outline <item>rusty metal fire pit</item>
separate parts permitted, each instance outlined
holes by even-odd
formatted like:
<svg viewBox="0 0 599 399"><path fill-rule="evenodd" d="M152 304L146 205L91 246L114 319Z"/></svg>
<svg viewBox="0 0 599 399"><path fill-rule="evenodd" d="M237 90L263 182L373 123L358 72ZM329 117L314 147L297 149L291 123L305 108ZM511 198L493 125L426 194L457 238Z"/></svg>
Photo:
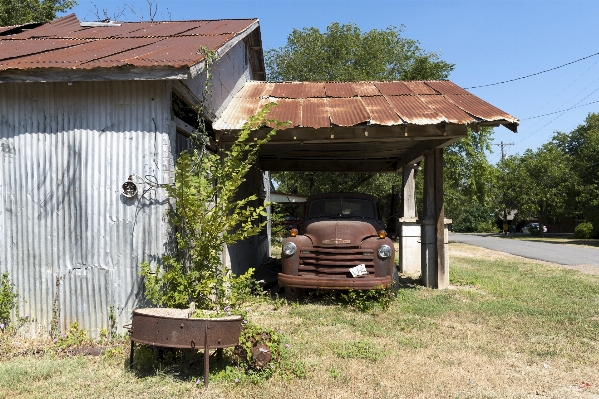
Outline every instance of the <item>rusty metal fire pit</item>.
<svg viewBox="0 0 599 399"><path fill-rule="evenodd" d="M124 327L129 330L131 342L130 368L133 362L134 344L138 343L160 347L204 349L204 386L208 385L210 350L232 347L238 344L241 330L242 317L238 315L215 318L188 318L189 310L185 309L159 308L144 308L134 310L132 323Z"/></svg>

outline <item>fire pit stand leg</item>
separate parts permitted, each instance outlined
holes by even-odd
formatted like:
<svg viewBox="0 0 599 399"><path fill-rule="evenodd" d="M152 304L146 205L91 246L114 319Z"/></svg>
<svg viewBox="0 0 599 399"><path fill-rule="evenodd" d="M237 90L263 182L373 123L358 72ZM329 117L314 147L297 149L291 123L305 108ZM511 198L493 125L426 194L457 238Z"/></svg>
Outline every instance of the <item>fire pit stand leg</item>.
<svg viewBox="0 0 599 399"><path fill-rule="evenodd" d="M130 342L130 362L129 367L131 370L132 366L134 357L134 353L135 343L132 339Z"/></svg>
<svg viewBox="0 0 599 399"><path fill-rule="evenodd" d="M208 344L208 327L206 324L205 330L205 334L204 353L204 387L207 387L209 382L209 358L210 356Z"/></svg>

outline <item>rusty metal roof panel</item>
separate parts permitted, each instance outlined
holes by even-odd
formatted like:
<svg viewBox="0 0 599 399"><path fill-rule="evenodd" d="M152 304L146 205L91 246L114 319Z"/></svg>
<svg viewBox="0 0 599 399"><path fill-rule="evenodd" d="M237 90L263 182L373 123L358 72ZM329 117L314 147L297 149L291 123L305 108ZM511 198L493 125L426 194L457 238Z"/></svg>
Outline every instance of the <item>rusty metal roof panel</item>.
<svg viewBox="0 0 599 399"><path fill-rule="evenodd" d="M466 112L479 118L489 121L494 121L505 120L515 123L519 120L499 109L479 98L473 95L446 95L444 96L454 103L460 108Z"/></svg>
<svg viewBox="0 0 599 399"><path fill-rule="evenodd" d="M111 26L93 27L83 28L72 35L78 38L83 38L81 39L92 38L102 39L111 38L118 38L127 37L134 32L139 31L142 27L140 23L124 23L119 26L117 25Z"/></svg>
<svg viewBox="0 0 599 399"><path fill-rule="evenodd" d="M374 85L374 82L353 82L352 84L354 88L357 92L359 96L363 97L368 96L378 96L382 95L378 88Z"/></svg>
<svg viewBox="0 0 599 399"><path fill-rule="evenodd" d="M444 117L446 122L460 124L468 124L476 121L476 119L462 110L453 103L442 96L437 95L435 96L428 95L418 96L422 101L437 112Z"/></svg>
<svg viewBox="0 0 599 399"><path fill-rule="evenodd" d="M416 96L384 96L393 107L399 116L408 123L418 125L438 124L444 121L444 117L432 109Z"/></svg>
<svg viewBox="0 0 599 399"><path fill-rule="evenodd" d="M258 112L269 100L257 98L252 98L250 99L234 99L225 110L219 119L212 125L215 130L239 130L247 120Z"/></svg>
<svg viewBox="0 0 599 399"><path fill-rule="evenodd" d="M403 122L384 97L380 95L378 96L362 97L361 99L367 110L370 116L370 123L379 125L390 126L402 124Z"/></svg>
<svg viewBox="0 0 599 399"><path fill-rule="evenodd" d="M209 21L194 29L185 32L184 35L216 35L234 33L239 33L245 30L257 21L257 19L241 19L237 20L223 20ZM207 21L198 21L202 23Z"/></svg>
<svg viewBox="0 0 599 399"><path fill-rule="evenodd" d="M80 23L75 14L70 14L47 23L37 28L26 31L10 37L12 38L22 39L31 38L63 37L83 29L80 24Z"/></svg>
<svg viewBox="0 0 599 399"><path fill-rule="evenodd" d="M134 38L141 37L164 37L180 35L184 35L193 30L198 28L198 25L202 25L206 24L206 21L198 22L200 21L181 21L179 22L163 22L143 23L139 23L139 28L135 30L132 30L126 33L120 34L120 37Z"/></svg>
<svg viewBox="0 0 599 399"><path fill-rule="evenodd" d="M270 97L275 83L257 82L247 82L243 87L238 93L235 97L242 98L266 98Z"/></svg>
<svg viewBox="0 0 599 399"><path fill-rule="evenodd" d="M277 99L271 98L270 101L278 104L270 108L268 115L268 118L276 119L281 122L291 121L291 124L284 127L281 129L291 128L302 125L301 124L302 99Z"/></svg>
<svg viewBox="0 0 599 399"><path fill-rule="evenodd" d="M460 87L449 81L427 81L426 84L438 92L442 94L459 95L472 95L470 93Z"/></svg>
<svg viewBox="0 0 599 399"><path fill-rule="evenodd" d="M61 39L53 39L51 40L31 40L26 42L19 40L0 40L0 63L2 69L5 69L4 64L1 60L5 60L11 58L21 57L38 53L43 53L50 50L61 49L79 45L90 41L77 41Z"/></svg>
<svg viewBox="0 0 599 399"><path fill-rule="evenodd" d="M98 40L96 41L90 41L79 45L48 52L33 55L26 57L9 60L3 62L2 68L6 69L11 68L17 68L24 69L44 67L53 67L72 68L80 66L86 63L90 60L94 60L122 52L127 50L131 47L129 43L117 40ZM155 38L140 38L135 41L140 46L144 46L159 40Z"/></svg>
<svg viewBox="0 0 599 399"><path fill-rule="evenodd" d="M411 95L416 95L404 82L398 81L394 81L392 82L374 82L375 86L379 89L382 94L386 96Z"/></svg>
<svg viewBox="0 0 599 399"><path fill-rule="evenodd" d="M418 95L434 95L439 94L424 82L422 81L405 81L407 82L403 82L411 91Z"/></svg>
<svg viewBox="0 0 599 399"><path fill-rule="evenodd" d="M327 97L335 97L346 98L355 97L358 95L358 91L351 82L325 82L324 84L325 88L325 92Z"/></svg>
<svg viewBox="0 0 599 399"><path fill-rule="evenodd" d="M91 61L82 67L87 68L102 66L133 65L138 66L169 66L178 67L194 65L204 59L204 54L198 54L198 42L187 37L169 37L164 39L156 38L144 38L142 39L155 41L149 45L118 53L101 59ZM206 47L213 50L218 48L226 42L230 37L223 35L207 37L202 41Z"/></svg>
<svg viewBox="0 0 599 399"><path fill-rule="evenodd" d="M330 117L332 124L340 126L352 126L369 121L370 119L369 114L361 100L356 97L354 98L328 98L327 100L329 107Z"/></svg>
<svg viewBox="0 0 599 399"><path fill-rule="evenodd" d="M311 98L307 99L304 99L302 105L302 121L301 125L304 127L321 128L331 126L327 101L325 98Z"/></svg>
<svg viewBox="0 0 599 399"><path fill-rule="evenodd" d="M304 82L286 82L282 83L275 83L271 96L278 98L293 98L297 99L301 98L305 98L326 97L325 92L324 83Z"/></svg>

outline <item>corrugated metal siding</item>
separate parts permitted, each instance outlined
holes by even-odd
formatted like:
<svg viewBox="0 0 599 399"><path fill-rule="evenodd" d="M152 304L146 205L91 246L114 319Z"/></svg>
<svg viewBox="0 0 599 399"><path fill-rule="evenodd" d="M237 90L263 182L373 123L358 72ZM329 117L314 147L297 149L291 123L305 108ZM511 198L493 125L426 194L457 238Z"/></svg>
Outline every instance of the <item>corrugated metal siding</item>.
<svg viewBox="0 0 599 399"><path fill-rule="evenodd" d="M64 330L75 321L95 336L108 325L109 308L114 307L118 327L129 321L131 313L141 299L139 264L143 261L154 262L163 252L166 239L165 194L162 190L151 190L141 196L146 187L140 186L140 196L130 200L121 195L121 185L131 173L154 178L160 183L169 178L172 166L171 142L175 136L170 121L170 87L164 81L138 81L134 82L100 82L0 84L0 272L8 271L18 291L20 315L30 315L36 321L30 324L30 332L48 331L52 317L53 300L56 296L60 312L60 325Z"/></svg>

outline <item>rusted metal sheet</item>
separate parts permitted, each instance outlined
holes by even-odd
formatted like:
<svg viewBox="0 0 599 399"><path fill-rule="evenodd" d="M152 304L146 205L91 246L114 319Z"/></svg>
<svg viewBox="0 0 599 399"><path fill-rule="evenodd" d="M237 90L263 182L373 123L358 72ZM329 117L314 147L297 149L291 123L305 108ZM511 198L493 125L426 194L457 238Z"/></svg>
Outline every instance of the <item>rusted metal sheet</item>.
<svg viewBox="0 0 599 399"><path fill-rule="evenodd" d="M302 98L325 97L324 83L300 82L292 82L288 83L275 83L271 96L279 98L288 98L297 99Z"/></svg>
<svg viewBox="0 0 599 399"><path fill-rule="evenodd" d="M207 23L203 23L198 27L192 30L185 32L185 35L217 35L242 32L250 26L258 21L257 19L242 19L236 20L230 19L232 20L220 20L208 21Z"/></svg>
<svg viewBox="0 0 599 399"><path fill-rule="evenodd" d="M398 125L403 122L387 101L384 96L380 95L379 96L363 97L361 99L365 106L370 116L370 120L371 124L375 124L387 126Z"/></svg>
<svg viewBox="0 0 599 399"><path fill-rule="evenodd" d="M445 97L457 105L461 109L470 114L488 121L506 120L512 122L517 122L517 119L513 117L501 110L473 95L446 95Z"/></svg>
<svg viewBox="0 0 599 399"><path fill-rule="evenodd" d="M303 100L299 99L272 99L272 101L276 101L277 105L273 107L271 107L268 114L268 118L276 119L281 122L287 121L291 121L291 124L282 128L284 129L291 128L301 125L301 113L302 109L301 105Z"/></svg>
<svg viewBox="0 0 599 399"><path fill-rule="evenodd" d="M383 95L389 96L410 95L416 95L404 82L398 81L394 81L392 82L374 82L375 85Z"/></svg>
<svg viewBox="0 0 599 399"><path fill-rule="evenodd" d="M355 97L359 94L352 82L325 82L324 84L325 88L325 92L327 97L335 97L348 98Z"/></svg>
<svg viewBox="0 0 599 399"><path fill-rule="evenodd" d="M3 69L17 68L22 69L37 68L42 65L46 67L50 66L54 67L73 68L80 66L87 63L91 60L95 60L128 50L130 48L130 44L123 41L88 41L79 45L32 55L25 57L15 58L1 62ZM143 46L154 43L160 39L154 38L141 38L136 40L138 46ZM120 61L117 65L122 64Z"/></svg>
<svg viewBox="0 0 599 399"><path fill-rule="evenodd" d="M443 122L444 118L428 106L416 96L407 96L384 96L387 100L402 119L408 123L418 125L436 124Z"/></svg>
<svg viewBox="0 0 599 399"><path fill-rule="evenodd" d="M255 98L243 99L243 101L232 101L222 114L218 121L214 124L214 128L218 130L225 130L240 129L247 120L258 112L268 101L267 99Z"/></svg>
<svg viewBox="0 0 599 399"><path fill-rule="evenodd" d="M326 98L311 98L309 99L304 99L302 106L302 121L301 125L305 127L318 128L327 127L331 126L327 102Z"/></svg>
<svg viewBox="0 0 599 399"><path fill-rule="evenodd" d="M28 56L33 57L40 53L44 53L50 50L59 50L78 46L90 42L89 40L81 41L77 41L62 39L55 39L51 40L43 40L27 41L26 46L23 41L11 40L0 40L0 69L6 69L7 59L16 58L13 62L18 62L18 57ZM25 57L21 59L28 59Z"/></svg>
<svg viewBox="0 0 599 399"><path fill-rule="evenodd" d="M23 32L11 37L18 39L37 38L42 38L63 37L68 36L82 29L80 23L75 14L70 14L47 23L37 28Z"/></svg>
<svg viewBox="0 0 599 399"><path fill-rule="evenodd" d="M331 121L334 125L343 126L352 126L369 121L370 117L362 101L358 98L327 98Z"/></svg>
<svg viewBox="0 0 599 399"><path fill-rule="evenodd" d="M411 91L418 95L432 95L439 94L425 83L426 82L420 81L405 81L407 82L403 82Z"/></svg>
<svg viewBox="0 0 599 399"><path fill-rule="evenodd" d="M54 309L59 313L59 326L64 332L75 321L93 337L98 337L102 328L109 328L111 310L119 325L128 323L142 291L139 273L141 262L148 261L155 267L155 262L164 252L168 226L164 215L168 207L164 190L154 189L144 193L148 186L140 184L138 197L131 199L122 196L120 187L133 172L161 183L171 182L175 147L175 132L171 130L170 91L166 81L127 81L117 82L29 83L0 83L0 226L0 273L8 271L19 295L20 316L29 315L34 322L25 325L31 335L48 332Z"/></svg>
<svg viewBox="0 0 599 399"><path fill-rule="evenodd" d="M359 96L363 97L368 96L379 96L382 94L381 93L377 87L375 86L374 82L353 82L353 85L356 90L357 91Z"/></svg>
<svg viewBox="0 0 599 399"><path fill-rule="evenodd" d="M258 22L254 19L242 20L198 21L135 23L123 23L119 26L86 27L81 25L78 19L72 14L30 30L14 35L0 36L0 60L4 59L0 69L62 68L87 69L100 67L137 66L141 67L150 66L184 67L194 65L204 59L204 55L197 52L202 45L212 50L217 50L234 37Z"/></svg>
<svg viewBox="0 0 599 399"><path fill-rule="evenodd" d="M270 97L275 83L257 82L247 82L244 86L236 96L238 98L266 98Z"/></svg>
<svg viewBox="0 0 599 399"><path fill-rule="evenodd" d="M426 84L427 85L434 89L438 92L442 94L457 95L473 95L452 82L448 81L427 81Z"/></svg>
<svg viewBox="0 0 599 399"><path fill-rule="evenodd" d="M449 123L463 124L467 124L477 121L472 116L466 113L442 96L419 96L420 99L431 108L444 117L445 121Z"/></svg>
<svg viewBox="0 0 599 399"><path fill-rule="evenodd" d="M166 347L203 349L206 342L209 349L224 348L234 346L238 343L241 330L241 323L243 319L241 316L229 316L216 319L202 318L187 318L187 310L161 308L145 308L134 310L130 331L130 336L133 341L149 345Z"/></svg>

